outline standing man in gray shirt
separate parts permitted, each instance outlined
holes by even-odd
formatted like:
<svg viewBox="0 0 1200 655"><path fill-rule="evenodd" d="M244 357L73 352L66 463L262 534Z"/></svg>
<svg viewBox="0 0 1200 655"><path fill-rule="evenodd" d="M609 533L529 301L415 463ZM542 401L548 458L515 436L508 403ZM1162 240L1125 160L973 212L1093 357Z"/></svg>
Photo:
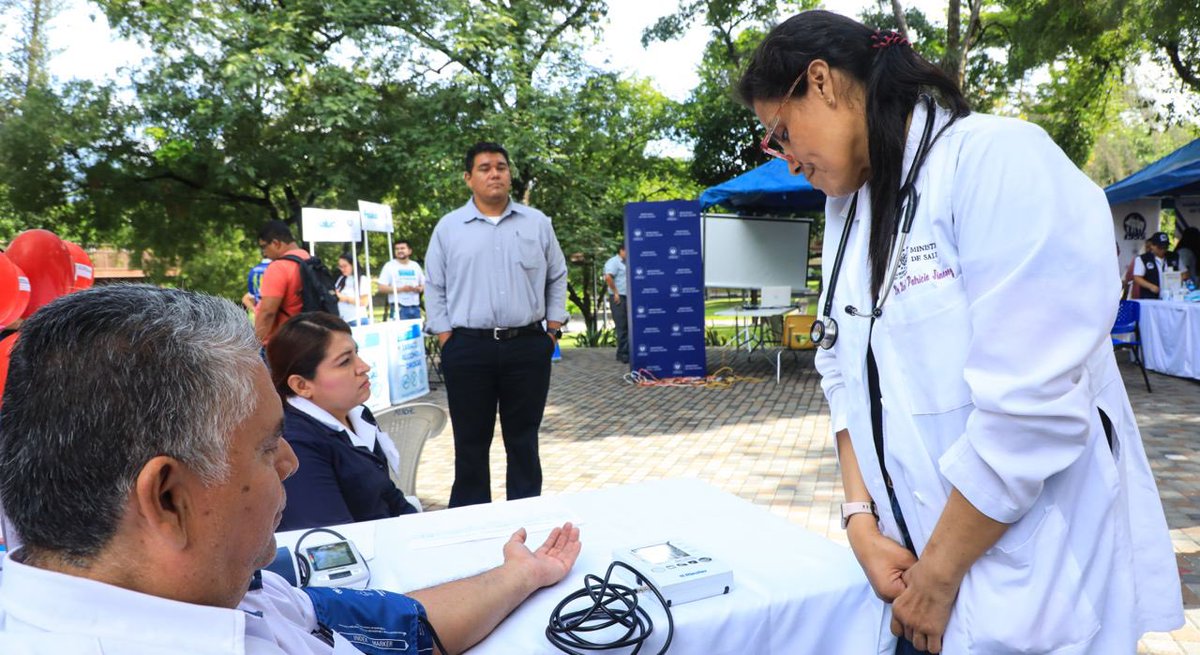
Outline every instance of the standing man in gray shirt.
<svg viewBox="0 0 1200 655"><path fill-rule="evenodd" d="M455 476L449 507L483 503L491 501L489 455L498 406L507 459L506 491L508 500L540 495L542 478L537 439L548 393L551 368L550 357L568 315L565 309L567 273L565 260L547 215L510 199L512 181L508 152L497 143L479 142L466 151L464 179L473 196L464 206L442 217L433 232L426 258L426 331L438 336L455 444Z"/></svg>
<svg viewBox="0 0 1200 655"><path fill-rule="evenodd" d="M616 359L624 363L628 363L629 359L627 286L627 265L625 244L621 243L618 247L618 254L607 260L604 266L604 279L609 292L609 302L613 317L617 343Z"/></svg>

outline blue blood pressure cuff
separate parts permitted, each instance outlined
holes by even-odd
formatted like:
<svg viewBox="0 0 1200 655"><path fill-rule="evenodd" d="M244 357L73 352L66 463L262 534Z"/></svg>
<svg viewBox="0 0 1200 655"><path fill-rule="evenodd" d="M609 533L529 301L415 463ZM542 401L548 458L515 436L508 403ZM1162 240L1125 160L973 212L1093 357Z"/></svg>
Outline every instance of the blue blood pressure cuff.
<svg viewBox="0 0 1200 655"><path fill-rule="evenodd" d="M425 609L419 602L401 594L377 590L359 590L325 587L307 587L302 589L312 600L318 622L323 626L339 634L366 655L429 654L433 652L432 636L425 626Z"/></svg>

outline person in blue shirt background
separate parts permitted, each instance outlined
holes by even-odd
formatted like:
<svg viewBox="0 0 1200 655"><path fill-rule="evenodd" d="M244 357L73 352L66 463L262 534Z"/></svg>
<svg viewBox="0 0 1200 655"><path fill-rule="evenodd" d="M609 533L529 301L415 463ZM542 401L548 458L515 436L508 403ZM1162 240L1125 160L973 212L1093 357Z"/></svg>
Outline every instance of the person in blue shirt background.
<svg viewBox="0 0 1200 655"><path fill-rule="evenodd" d="M260 299L260 289L263 276L267 268L272 261L268 258L263 258L260 262L250 269L247 275L247 293L242 296L242 304L249 312L254 312Z"/></svg>

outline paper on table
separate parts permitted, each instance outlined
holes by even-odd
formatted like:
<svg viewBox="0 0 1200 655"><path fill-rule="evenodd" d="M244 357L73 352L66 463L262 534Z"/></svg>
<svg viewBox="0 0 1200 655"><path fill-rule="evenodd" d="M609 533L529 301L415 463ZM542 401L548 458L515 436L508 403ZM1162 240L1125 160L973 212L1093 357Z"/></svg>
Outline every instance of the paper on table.
<svg viewBox="0 0 1200 655"><path fill-rule="evenodd" d="M424 549L494 539L508 539L517 529L524 527L529 535L543 532L547 533L569 521L578 527L582 523L574 519L564 512L557 512L521 517L502 518L484 523L476 523L466 527L448 530L436 530L424 533L413 533L408 546L413 549Z"/></svg>

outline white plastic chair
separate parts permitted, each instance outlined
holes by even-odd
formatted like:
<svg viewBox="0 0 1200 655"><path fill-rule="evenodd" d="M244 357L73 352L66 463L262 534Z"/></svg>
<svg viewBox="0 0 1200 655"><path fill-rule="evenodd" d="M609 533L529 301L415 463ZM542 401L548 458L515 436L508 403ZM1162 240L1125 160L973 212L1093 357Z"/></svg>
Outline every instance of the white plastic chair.
<svg viewBox="0 0 1200 655"><path fill-rule="evenodd" d="M391 476L399 489L407 496L416 496L416 476L420 458L426 440L436 436L443 430L447 421L447 412L439 406L429 403L416 403L390 407L375 414L379 427L391 437L399 453L400 461L400 473L391 472Z"/></svg>

